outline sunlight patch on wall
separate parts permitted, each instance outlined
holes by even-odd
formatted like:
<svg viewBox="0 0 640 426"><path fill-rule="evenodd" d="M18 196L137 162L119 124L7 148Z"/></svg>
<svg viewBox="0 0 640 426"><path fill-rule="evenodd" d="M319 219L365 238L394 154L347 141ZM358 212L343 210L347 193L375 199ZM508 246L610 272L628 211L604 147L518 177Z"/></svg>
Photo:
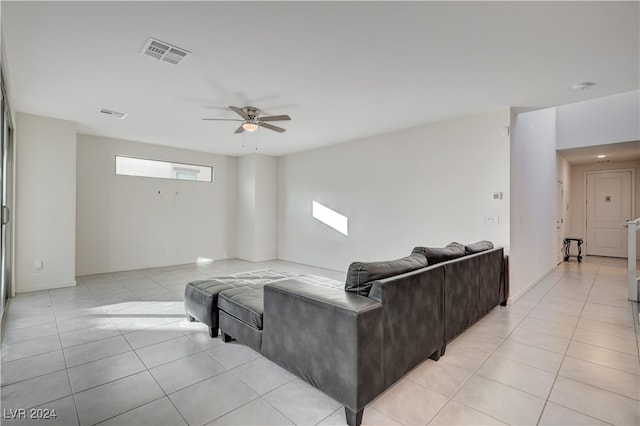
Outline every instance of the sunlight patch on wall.
<svg viewBox="0 0 640 426"><path fill-rule="evenodd" d="M345 216L315 201L312 201L312 213L313 217L327 225L337 231L345 235L348 235L348 218Z"/></svg>

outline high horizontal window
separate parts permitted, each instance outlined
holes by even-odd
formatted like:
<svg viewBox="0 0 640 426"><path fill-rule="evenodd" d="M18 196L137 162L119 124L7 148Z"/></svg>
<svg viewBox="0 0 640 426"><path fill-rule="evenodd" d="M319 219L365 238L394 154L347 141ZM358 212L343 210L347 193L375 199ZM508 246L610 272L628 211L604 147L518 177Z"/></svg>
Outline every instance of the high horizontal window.
<svg viewBox="0 0 640 426"><path fill-rule="evenodd" d="M209 166L196 165L138 158L122 156L115 156L116 164L115 170L117 175L139 176L144 177L186 180L208 182L213 182L214 178L213 168Z"/></svg>

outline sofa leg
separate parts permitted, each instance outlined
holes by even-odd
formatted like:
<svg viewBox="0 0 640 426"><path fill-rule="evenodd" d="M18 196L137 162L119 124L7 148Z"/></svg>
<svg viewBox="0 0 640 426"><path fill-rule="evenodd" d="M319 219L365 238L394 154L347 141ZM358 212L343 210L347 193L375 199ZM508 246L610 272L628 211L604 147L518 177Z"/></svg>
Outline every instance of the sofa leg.
<svg viewBox="0 0 640 426"><path fill-rule="evenodd" d="M360 426L362 422L362 420L364 408L359 410L360 411L355 412L346 407L345 406L346 421L347 425L352 426Z"/></svg>
<svg viewBox="0 0 640 426"><path fill-rule="evenodd" d="M209 336L212 338L216 338L218 335L218 328L216 327L211 327L213 328L209 328Z"/></svg>
<svg viewBox="0 0 640 426"><path fill-rule="evenodd" d="M440 349L437 350L429 356L429 358L435 361L438 361L440 358Z"/></svg>
<svg viewBox="0 0 640 426"><path fill-rule="evenodd" d="M223 332L222 335L222 339L225 343L233 340L233 337Z"/></svg>
<svg viewBox="0 0 640 426"><path fill-rule="evenodd" d="M196 319L192 316L188 314L187 315L187 320L190 322L194 322L195 320Z"/></svg>
<svg viewBox="0 0 640 426"><path fill-rule="evenodd" d="M446 345L443 345L443 346L435 351L429 358L435 361L437 361L439 360L441 356L443 356L445 351Z"/></svg>
<svg viewBox="0 0 640 426"><path fill-rule="evenodd" d="M504 301L500 303L500 306L507 306L507 300L504 300Z"/></svg>

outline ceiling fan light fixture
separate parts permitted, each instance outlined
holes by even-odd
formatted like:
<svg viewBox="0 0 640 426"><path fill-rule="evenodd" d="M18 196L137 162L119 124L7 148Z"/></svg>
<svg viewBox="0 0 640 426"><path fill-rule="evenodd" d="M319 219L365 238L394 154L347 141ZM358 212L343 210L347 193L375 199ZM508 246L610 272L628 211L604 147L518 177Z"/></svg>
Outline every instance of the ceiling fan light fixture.
<svg viewBox="0 0 640 426"><path fill-rule="evenodd" d="M240 108L233 106L228 107L242 118L203 118L203 120L222 121L230 121L241 122L240 126L236 129L235 134L246 132L255 132L260 127L280 133L287 131L284 128L271 124L271 122L284 121L291 120L291 117L285 114L260 117L260 110L257 108L248 106Z"/></svg>
<svg viewBox="0 0 640 426"><path fill-rule="evenodd" d="M243 129L248 132L253 132L257 130L258 128L258 124L250 122L246 122L242 124Z"/></svg>

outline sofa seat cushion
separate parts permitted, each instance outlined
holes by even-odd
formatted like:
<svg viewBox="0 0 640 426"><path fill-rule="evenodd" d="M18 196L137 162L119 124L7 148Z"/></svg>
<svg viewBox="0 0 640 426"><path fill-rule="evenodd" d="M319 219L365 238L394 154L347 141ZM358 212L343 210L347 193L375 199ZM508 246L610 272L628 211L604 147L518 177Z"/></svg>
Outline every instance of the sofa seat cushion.
<svg viewBox="0 0 640 426"><path fill-rule="evenodd" d="M415 253L407 257L389 261L365 262L353 262L349 268L345 285L345 290L352 293L368 296L369 292L374 281L379 280L400 274L413 271L428 266L427 258L423 254Z"/></svg>
<svg viewBox="0 0 640 426"><path fill-rule="evenodd" d="M452 242L443 248L415 247L412 252L414 254L421 254L425 256L429 264L432 265L451 260L465 256L465 246L456 242Z"/></svg>
<svg viewBox="0 0 640 426"><path fill-rule="evenodd" d="M489 241L483 240L472 244L466 245L465 246L465 252L467 255L474 254L493 249L494 247L493 243Z"/></svg>
<svg viewBox="0 0 640 426"><path fill-rule="evenodd" d="M249 287L245 286L226 290L220 293L218 300L218 308L258 330L262 330L263 326L263 315L264 311L263 294L263 286L259 285Z"/></svg>

